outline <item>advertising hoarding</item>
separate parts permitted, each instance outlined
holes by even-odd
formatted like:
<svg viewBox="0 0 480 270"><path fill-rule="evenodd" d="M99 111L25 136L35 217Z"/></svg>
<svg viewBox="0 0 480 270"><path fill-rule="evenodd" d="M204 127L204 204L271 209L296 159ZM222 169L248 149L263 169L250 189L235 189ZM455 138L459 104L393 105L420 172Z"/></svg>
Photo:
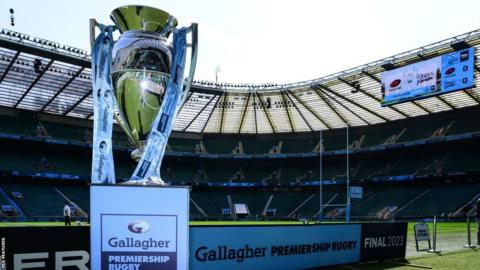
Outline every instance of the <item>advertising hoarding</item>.
<svg viewBox="0 0 480 270"><path fill-rule="evenodd" d="M341 225L304 226L235 226L195 227L191 228L190 263L190 269L299 269L355 262L359 261L360 232L361 228L360 224L343 224Z"/></svg>
<svg viewBox="0 0 480 270"><path fill-rule="evenodd" d="M190 228L190 269L300 269L392 258L405 257L406 243L407 223L401 222L389 223L334 224L275 226L199 226Z"/></svg>
<svg viewBox="0 0 480 270"><path fill-rule="evenodd" d="M90 256L89 252L90 246L90 231L88 227L73 226L69 227L55 227L4 227L0 228L1 249L0 270L7 270L38 269L52 269L56 270L69 269L73 269L86 270L90 269Z"/></svg>
<svg viewBox="0 0 480 270"><path fill-rule="evenodd" d="M404 258L406 254L407 232L408 222L386 222L382 223L362 223L360 255L360 261L365 262L377 260L382 260L396 258Z"/></svg>
<svg viewBox="0 0 480 270"><path fill-rule="evenodd" d="M373 223L343 224L241 226L194 226L190 228L190 269L298 269L341 264L351 262L363 262L404 257L406 248L407 222L395 222ZM6 253L1 262L0 269L16 270L36 268L61 270L73 268L82 270L101 269L90 265L90 227L71 227L20 227L0 228L1 248ZM126 240L121 245L131 245L136 252L144 252L143 248L152 245L150 240L135 247L135 240ZM136 231L152 231L154 226L149 227L145 224L132 224L132 229ZM108 252L119 252L117 260L124 260L135 257L124 254L110 247ZM162 266L155 269L171 269L165 261L167 257L163 257ZM118 269L137 269L132 265L117 265ZM157 249L164 253L169 251L160 250L162 245L167 245L166 241L162 244L157 241ZM138 267L139 270L151 269L151 265L146 264ZM112 245L120 246L120 239L113 239ZM101 243L93 237L93 241ZM175 260L168 258L170 263ZM115 220L121 224L122 220ZM168 228L170 224L164 224Z"/></svg>

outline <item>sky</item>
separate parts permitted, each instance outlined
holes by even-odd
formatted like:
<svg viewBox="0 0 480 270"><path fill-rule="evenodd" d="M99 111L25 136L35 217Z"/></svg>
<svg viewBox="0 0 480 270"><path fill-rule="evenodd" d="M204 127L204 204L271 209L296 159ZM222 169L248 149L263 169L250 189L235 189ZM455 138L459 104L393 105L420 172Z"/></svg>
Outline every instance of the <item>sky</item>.
<svg viewBox="0 0 480 270"><path fill-rule="evenodd" d="M89 18L95 18L103 24L111 24L109 13L117 7L128 4L147 5L165 10L176 16L181 26L187 26L192 22L199 23L199 53L195 79L215 81L215 69L219 66L218 82L241 83L291 83L318 78L448 38L480 28L480 0L470 0L322 0L173 0L169 1L149 0L134 1L114 0L0 0L0 27L84 49L89 50ZM10 26L10 8L15 9L15 27Z"/></svg>

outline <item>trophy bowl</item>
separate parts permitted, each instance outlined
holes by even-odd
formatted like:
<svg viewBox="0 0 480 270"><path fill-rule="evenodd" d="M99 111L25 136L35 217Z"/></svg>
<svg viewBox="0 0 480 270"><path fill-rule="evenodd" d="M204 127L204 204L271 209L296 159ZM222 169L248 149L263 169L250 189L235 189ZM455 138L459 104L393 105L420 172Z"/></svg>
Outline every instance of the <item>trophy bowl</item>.
<svg viewBox="0 0 480 270"><path fill-rule="evenodd" d="M132 144L139 148L140 153L135 153L132 157L140 156L152 124L161 106L170 76L170 69L172 61L172 46L167 39L170 33L168 27L170 14L159 9L143 6L123 6L112 11L111 17L117 27L122 34L113 47L112 54L111 76L115 99L117 120L127 135ZM173 18L172 26L177 25L177 20Z"/></svg>

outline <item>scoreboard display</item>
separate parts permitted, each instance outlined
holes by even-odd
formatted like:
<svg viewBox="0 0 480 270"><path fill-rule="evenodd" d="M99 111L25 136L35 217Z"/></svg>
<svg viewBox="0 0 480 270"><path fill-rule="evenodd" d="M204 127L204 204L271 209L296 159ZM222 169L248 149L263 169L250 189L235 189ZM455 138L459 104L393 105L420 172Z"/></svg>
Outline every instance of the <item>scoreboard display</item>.
<svg viewBox="0 0 480 270"><path fill-rule="evenodd" d="M382 106L387 106L404 102L433 96L474 87L474 70L475 52L473 48L463 49L427 60L412 64L392 70L383 72L381 75Z"/></svg>

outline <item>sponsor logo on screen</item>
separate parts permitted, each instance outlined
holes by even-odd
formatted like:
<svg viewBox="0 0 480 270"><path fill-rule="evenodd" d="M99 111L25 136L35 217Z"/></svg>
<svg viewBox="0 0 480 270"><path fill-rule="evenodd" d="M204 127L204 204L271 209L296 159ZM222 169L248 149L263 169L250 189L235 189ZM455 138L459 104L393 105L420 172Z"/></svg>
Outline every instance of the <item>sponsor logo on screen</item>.
<svg viewBox="0 0 480 270"><path fill-rule="evenodd" d="M461 62L466 61L469 59L469 51L467 50L460 53L460 60Z"/></svg>
<svg viewBox="0 0 480 270"><path fill-rule="evenodd" d="M425 73L418 73L417 76L417 86L420 86L426 83L427 82L431 81L433 78L434 77L433 72L427 72Z"/></svg>
<svg viewBox="0 0 480 270"><path fill-rule="evenodd" d="M401 81L400 79L397 79L395 80L390 83L390 87L393 88L394 88L400 85Z"/></svg>
<svg viewBox="0 0 480 270"><path fill-rule="evenodd" d="M455 68L453 67L448 68L445 72L445 75L450 75L455 72Z"/></svg>

